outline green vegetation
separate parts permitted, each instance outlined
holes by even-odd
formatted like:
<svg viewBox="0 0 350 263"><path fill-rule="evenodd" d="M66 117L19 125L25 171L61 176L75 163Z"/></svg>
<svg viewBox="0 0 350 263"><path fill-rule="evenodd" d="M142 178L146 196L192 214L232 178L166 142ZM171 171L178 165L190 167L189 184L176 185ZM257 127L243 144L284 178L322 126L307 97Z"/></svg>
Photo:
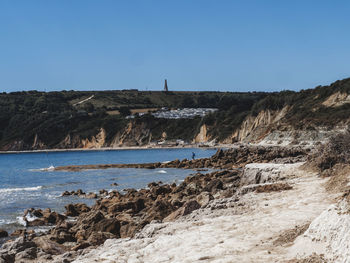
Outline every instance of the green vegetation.
<svg viewBox="0 0 350 263"><path fill-rule="evenodd" d="M318 126L331 127L347 119L350 114L350 103L334 106L327 106L322 103L335 92L350 94L350 79L345 79L326 86L321 86L311 89L298 92L286 91L270 93L252 92L248 93L222 92L172 92L127 90L107 91L80 91L42 92L35 91L4 93L0 94L0 149L6 150L11 149L17 150L32 149L36 136L44 146L49 148L62 147L61 143L68 135L82 139L94 136L99 132L100 128L104 128L107 134L106 143L111 142L117 133L122 133L129 122L145 127L152 133L152 141L161 138L163 132L167 132L167 139L179 139L192 140L198 132L202 125L206 124L212 137L222 140L228 137L241 125L243 120L249 115L255 116L263 110L278 110L288 106L288 111L282 123L300 129L308 129ZM172 108L193 107L218 108L218 111L203 118L186 119L178 120L156 119L149 114L130 120L124 118L132 112L145 112L163 107Z"/></svg>

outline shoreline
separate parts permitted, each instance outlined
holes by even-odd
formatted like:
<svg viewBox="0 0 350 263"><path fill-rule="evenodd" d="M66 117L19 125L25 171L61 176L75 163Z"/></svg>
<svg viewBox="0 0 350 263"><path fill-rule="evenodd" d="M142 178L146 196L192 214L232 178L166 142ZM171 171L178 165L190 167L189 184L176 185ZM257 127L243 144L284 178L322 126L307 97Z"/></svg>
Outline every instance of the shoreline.
<svg viewBox="0 0 350 263"><path fill-rule="evenodd" d="M29 153L62 152L74 152L95 151L108 151L129 150L137 150L158 149L179 149L190 148L188 149L195 148L211 149L226 148L231 148L235 146L232 144L220 144L213 146L202 146L194 144L193 145L177 146L148 146L150 145L144 146L124 146L116 148L112 147L90 148L80 148L58 149L60 148L52 149L33 150L13 151L0 151L0 154L14 154Z"/></svg>

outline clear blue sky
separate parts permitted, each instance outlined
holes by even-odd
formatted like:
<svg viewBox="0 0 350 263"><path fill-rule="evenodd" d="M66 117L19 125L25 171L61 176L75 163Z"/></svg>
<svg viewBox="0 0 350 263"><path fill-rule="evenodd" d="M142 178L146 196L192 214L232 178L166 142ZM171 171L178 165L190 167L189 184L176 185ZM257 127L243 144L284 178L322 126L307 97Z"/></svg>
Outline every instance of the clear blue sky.
<svg viewBox="0 0 350 263"><path fill-rule="evenodd" d="M141 89L158 90L163 88L163 80L167 77L170 90L268 91L305 89L328 84L338 79L350 77L350 1L272 0L251 1L247 0L161 0L157 1L115 0L49 0L0 0L0 91L37 90L72 90Z"/></svg>

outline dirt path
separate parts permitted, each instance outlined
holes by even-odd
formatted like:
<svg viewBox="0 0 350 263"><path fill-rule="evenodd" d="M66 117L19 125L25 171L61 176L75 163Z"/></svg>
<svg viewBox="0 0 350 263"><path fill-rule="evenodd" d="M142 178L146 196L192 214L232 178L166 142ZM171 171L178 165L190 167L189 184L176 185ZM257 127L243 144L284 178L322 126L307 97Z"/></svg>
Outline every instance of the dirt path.
<svg viewBox="0 0 350 263"><path fill-rule="evenodd" d="M279 176L269 178L270 182L282 179L293 187L292 189L278 192L260 193L252 192L228 199L214 200L209 207L198 210L176 222L156 224L150 224L134 239L107 240L103 246L89 252L79 258L75 262L211 262L283 262L296 257L299 251L295 248L292 254L290 248L296 236L303 232L307 228L309 223L321 214L328 206L334 202L335 195L331 195L325 191L323 185L326 179L320 179L316 174L303 171L300 164L286 165L266 164L255 167Z"/></svg>
<svg viewBox="0 0 350 263"><path fill-rule="evenodd" d="M95 95L91 95L91 96L74 104L72 105L75 106L81 104L92 99Z"/></svg>

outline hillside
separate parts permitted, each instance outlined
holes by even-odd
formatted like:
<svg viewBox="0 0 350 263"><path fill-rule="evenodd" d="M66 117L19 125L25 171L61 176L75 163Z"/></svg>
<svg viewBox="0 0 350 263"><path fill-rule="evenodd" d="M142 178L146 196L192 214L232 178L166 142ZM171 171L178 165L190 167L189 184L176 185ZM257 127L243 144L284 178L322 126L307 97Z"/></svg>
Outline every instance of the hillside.
<svg viewBox="0 0 350 263"><path fill-rule="evenodd" d="M304 143L311 140L323 140L335 129L343 129L347 126L350 109L350 79L345 79L326 86L319 86L313 89L303 90L299 92L286 91L272 93L198 92L166 92L127 90L105 91L80 91L40 92L36 91L5 93L0 94L0 150L21 150L63 148L90 148L146 145L153 141L164 139L169 140L182 139L188 141L204 142L216 139L218 142L229 143L237 141L276 143ZM130 119L124 118L131 113L145 113L162 108L218 108L217 112L208 115L203 118L199 117L191 119L156 119L150 113Z"/></svg>

